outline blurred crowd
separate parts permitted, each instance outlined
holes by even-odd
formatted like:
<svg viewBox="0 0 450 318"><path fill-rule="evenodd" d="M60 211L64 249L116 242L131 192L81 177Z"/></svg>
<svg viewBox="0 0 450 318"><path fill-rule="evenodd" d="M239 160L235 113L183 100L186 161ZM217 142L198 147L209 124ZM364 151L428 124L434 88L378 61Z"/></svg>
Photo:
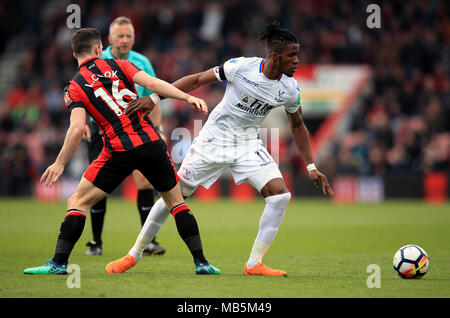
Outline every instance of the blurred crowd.
<svg viewBox="0 0 450 318"><path fill-rule="evenodd" d="M31 193L31 184L55 158L63 142L69 118L63 102L63 89L72 77L77 67L70 48L70 41L73 30L67 28L67 4L78 3L81 9L81 27L97 27L104 36L103 43L106 48L110 22L117 16L131 17L135 28L136 42L133 49L149 57L158 77L171 82L185 75L205 70L235 56L264 56L264 46L256 42L256 35L269 18L277 19L297 36L301 49L301 63L368 64L373 68L373 79L354 116L350 131L339 137L333 139L324 168L331 177L336 174L406 174L433 171L449 171L450 151L449 119L450 105L450 4L446 1L421 0L405 1L378 1L381 11L381 28L370 29L365 22L369 14L365 10L372 1L290 0L235 0L221 1L199 0L186 1L182 0L56 1L39 1L28 7L28 1L3 1L0 6L0 26L2 37L0 54L14 34L24 34L30 38L25 58L11 88L0 102L0 194L14 195ZM176 127L187 127L193 131L194 119L207 119L179 102L167 101L162 107L164 117L163 124L166 136ZM281 139L280 166L295 174L302 170L303 164L288 134ZM205 99L211 109L222 98L224 85L219 83L194 92ZM12 12L25 17L20 20Z"/></svg>

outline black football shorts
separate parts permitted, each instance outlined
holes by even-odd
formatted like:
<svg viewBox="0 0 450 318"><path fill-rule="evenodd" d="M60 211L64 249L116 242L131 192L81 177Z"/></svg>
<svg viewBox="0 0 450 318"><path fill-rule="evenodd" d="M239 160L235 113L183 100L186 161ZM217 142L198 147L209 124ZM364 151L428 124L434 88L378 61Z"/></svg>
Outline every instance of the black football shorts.
<svg viewBox="0 0 450 318"><path fill-rule="evenodd" d="M158 192L165 192L170 190L176 185L179 180L176 170L165 143L161 139L144 144L128 151L117 151L110 153L105 147L99 156L89 166L83 176L96 186L107 193L113 192L115 188L121 184L124 179L136 169L142 172L142 173Z"/></svg>

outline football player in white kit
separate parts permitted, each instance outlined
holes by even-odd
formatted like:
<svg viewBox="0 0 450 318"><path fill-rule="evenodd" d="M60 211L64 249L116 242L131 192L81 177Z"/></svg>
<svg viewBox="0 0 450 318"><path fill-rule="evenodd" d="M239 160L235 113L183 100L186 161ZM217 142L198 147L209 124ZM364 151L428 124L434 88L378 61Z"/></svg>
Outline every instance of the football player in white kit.
<svg viewBox="0 0 450 318"><path fill-rule="evenodd" d="M269 53L266 58L254 57L240 57L231 59L221 65L200 73L185 76L172 84L186 93L204 85L218 81L228 81L223 99L214 109L186 155L178 172L184 197L189 197L199 185L208 188L229 168L236 184L248 182L264 197L266 204L259 223L259 230L250 253L250 257L244 267L244 275L286 276L286 271L271 269L263 264L262 260L275 238L291 197L278 166L257 136L261 124L271 109L278 107L284 107L290 123L290 127L294 141L307 166L309 176L316 186L322 185L322 192L333 197L334 193L326 178L314 165L310 145L308 131L302 120L300 102L300 91L293 76L299 63L299 43L291 32L272 22L265 25L264 29L259 35L259 39L267 42ZM138 262L146 245L151 241L169 216L169 212L161 198L154 205L133 247L128 253ZM140 109L151 110L147 108L148 104L137 99L129 103L126 113L130 114ZM114 261L124 271L135 264L124 264L125 257Z"/></svg>

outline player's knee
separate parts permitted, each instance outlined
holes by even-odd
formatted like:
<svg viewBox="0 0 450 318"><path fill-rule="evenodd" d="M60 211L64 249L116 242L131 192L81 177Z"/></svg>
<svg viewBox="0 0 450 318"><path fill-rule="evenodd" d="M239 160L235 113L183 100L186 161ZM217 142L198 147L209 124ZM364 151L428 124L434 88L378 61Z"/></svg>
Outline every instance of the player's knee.
<svg viewBox="0 0 450 318"><path fill-rule="evenodd" d="M270 196L266 197L265 199L267 203L280 208L285 208L288 204L290 201L291 197L291 193L289 191L283 193Z"/></svg>
<svg viewBox="0 0 450 318"><path fill-rule="evenodd" d="M283 194L289 192L283 179L281 178L275 178L266 183L262 189L260 191L261 195L265 197L273 196Z"/></svg>

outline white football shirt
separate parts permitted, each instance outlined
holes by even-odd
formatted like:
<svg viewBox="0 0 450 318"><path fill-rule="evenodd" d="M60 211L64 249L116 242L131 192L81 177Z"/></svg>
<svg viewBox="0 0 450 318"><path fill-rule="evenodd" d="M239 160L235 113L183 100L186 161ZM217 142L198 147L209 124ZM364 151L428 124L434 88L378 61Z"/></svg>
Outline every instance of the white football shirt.
<svg viewBox="0 0 450 318"><path fill-rule="evenodd" d="M259 129L262 123L272 109L282 106L290 113L296 112L300 106L300 92L296 80L283 74L279 79L273 80L267 78L262 72L265 59L258 57L241 57L228 60L221 66L215 67L214 71L219 81L228 80L223 98L210 114L208 119L198 137L204 138L210 142L227 145L240 143L258 138Z"/></svg>

